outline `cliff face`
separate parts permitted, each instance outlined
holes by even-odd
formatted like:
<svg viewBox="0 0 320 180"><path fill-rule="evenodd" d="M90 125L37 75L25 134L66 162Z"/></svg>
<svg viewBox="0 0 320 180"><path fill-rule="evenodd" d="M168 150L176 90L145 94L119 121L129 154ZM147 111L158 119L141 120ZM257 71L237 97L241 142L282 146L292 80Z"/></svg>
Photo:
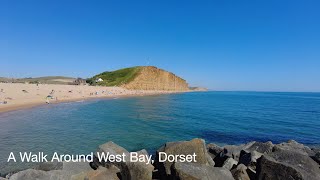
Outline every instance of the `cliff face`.
<svg viewBox="0 0 320 180"><path fill-rule="evenodd" d="M152 66L143 66L133 80L126 84L125 84L121 86L128 89L141 90L157 90L176 91L185 91L189 90L188 85L185 80L175 75L174 74Z"/></svg>

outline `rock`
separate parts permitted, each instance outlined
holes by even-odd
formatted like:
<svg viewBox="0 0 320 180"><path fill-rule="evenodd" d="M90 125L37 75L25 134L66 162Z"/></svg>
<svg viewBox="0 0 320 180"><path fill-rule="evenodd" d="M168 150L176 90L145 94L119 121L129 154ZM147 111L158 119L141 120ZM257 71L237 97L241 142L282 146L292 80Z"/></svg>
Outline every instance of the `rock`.
<svg viewBox="0 0 320 180"><path fill-rule="evenodd" d="M286 143L281 143L274 146L276 146L281 149L285 150L292 151L303 154L303 155L314 156L315 153L308 147L293 140L290 140Z"/></svg>
<svg viewBox="0 0 320 180"><path fill-rule="evenodd" d="M230 170L239 163L237 162L239 161L237 161L232 158L228 158L224 163L222 167L226 168L226 169Z"/></svg>
<svg viewBox="0 0 320 180"><path fill-rule="evenodd" d="M152 178L154 167L152 164L147 164L144 162L133 162L127 161L129 162L126 162L128 172L124 174L128 174L127 179L136 180L151 180ZM148 154L146 150L144 148L143 150L136 152L140 155L143 155L148 156Z"/></svg>
<svg viewBox="0 0 320 180"><path fill-rule="evenodd" d="M316 152L314 156L311 156L311 158L319 164L320 164L320 152L317 152L317 154Z"/></svg>
<svg viewBox="0 0 320 180"><path fill-rule="evenodd" d="M213 159L220 154L223 150L223 148L215 144L211 143L209 144L207 144L207 150L209 154L212 158Z"/></svg>
<svg viewBox="0 0 320 180"><path fill-rule="evenodd" d="M263 154L258 152L254 150L255 151L248 152L244 150L242 150L240 154L239 163L240 163L246 166L250 166L254 171L256 168L257 159L259 159Z"/></svg>
<svg viewBox="0 0 320 180"><path fill-rule="evenodd" d="M8 179L1 177L0 176L0 180L8 180Z"/></svg>
<svg viewBox="0 0 320 180"><path fill-rule="evenodd" d="M225 156L230 157L236 160L237 161L239 161L240 154L241 150L247 149L251 147L254 143L256 143L254 140L253 142L249 142L249 143L236 146L237 145L228 145L224 146L224 149L222 153L221 152L221 156Z"/></svg>
<svg viewBox="0 0 320 180"><path fill-rule="evenodd" d="M267 156L263 156L258 160L257 169L257 179L260 180L272 180L277 179L282 180L280 179L297 180L301 180L303 179L302 174L292 167L288 165L283 164L278 162L272 158Z"/></svg>
<svg viewBox="0 0 320 180"><path fill-rule="evenodd" d="M275 146L272 152L262 156L258 161L257 166L257 175L258 179L277 179L286 178L311 180L315 180L320 179L320 174L319 165L315 162L308 156L298 151L294 150L285 150L276 146Z"/></svg>
<svg viewBox="0 0 320 180"><path fill-rule="evenodd" d="M72 175L72 174L65 171L59 170L46 171L30 169L26 169L28 170L21 171L12 175L10 178L10 180L48 180L52 180L59 179L61 180L66 179L70 179Z"/></svg>
<svg viewBox="0 0 320 180"><path fill-rule="evenodd" d="M72 176L71 179L72 180L84 180L88 179L89 180L119 180L119 178L117 175L120 171L117 167L113 166L108 169L100 166L97 170L92 170L85 172L80 173Z"/></svg>
<svg viewBox="0 0 320 180"><path fill-rule="evenodd" d="M56 170L62 170L63 166L63 163L61 162L56 161L54 162L47 162L41 163L33 168L36 170L41 170L45 171Z"/></svg>
<svg viewBox="0 0 320 180"><path fill-rule="evenodd" d="M231 172L224 168L209 166L204 164L192 163L183 163L177 162L179 163L174 163L172 170L173 179L186 180L232 180L234 179L231 173Z"/></svg>
<svg viewBox="0 0 320 180"><path fill-rule="evenodd" d="M218 155L213 159L215 163L215 167L222 167L224 163L229 157L227 156L225 156L221 153Z"/></svg>
<svg viewBox="0 0 320 180"><path fill-rule="evenodd" d="M319 165L308 156L298 151L292 150L283 150L283 148L278 148L278 146L273 147L273 151L274 152L267 154L276 160L277 161L284 164L290 165L290 166L295 168L299 173L301 173L303 178L306 179L310 180L315 179L320 179L320 172Z"/></svg>
<svg viewBox="0 0 320 180"><path fill-rule="evenodd" d="M88 162L63 162L62 170L63 170L70 173L75 174L88 171L88 170L92 170L92 169L89 164Z"/></svg>
<svg viewBox="0 0 320 180"><path fill-rule="evenodd" d="M144 162L130 162L130 155L128 151L122 147L110 141L104 144L99 146L99 148L96 153L102 153L102 152L111 154L116 155L120 155L125 154L126 156L125 163L124 161L118 162L98 162L98 160L95 156L94 161L90 166L94 168L94 169L101 165L101 166L109 168L113 165L119 168L120 170L120 174L122 179L138 180L142 179L145 180L152 179L152 173L154 169L153 165L151 164L147 164ZM148 154L146 150L142 150L137 152L139 155L143 155L148 156Z"/></svg>
<svg viewBox="0 0 320 180"><path fill-rule="evenodd" d="M250 180L249 175L247 173L247 167L245 165L241 164L240 164L235 168L237 169L233 169L231 172L235 180Z"/></svg>
<svg viewBox="0 0 320 180"><path fill-rule="evenodd" d="M157 151L156 158L155 166L159 171L161 177L164 178L171 175L171 165L174 163L167 161L163 162L159 162L157 161L159 158L159 154L160 152L164 152L168 155L191 155L195 153L197 155L195 159L197 164L209 165L214 166L214 163L212 159L207 152L207 151L204 140L200 139L194 139L190 141L173 142L167 143Z"/></svg>
<svg viewBox="0 0 320 180"><path fill-rule="evenodd" d="M127 150L111 141L108 142L99 146L97 151L93 159L93 163L90 164L91 167L95 168L101 165L104 167L108 167L113 164L118 164L115 166L121 166L122 163L117 163L103 162L99 162L97 157L97 153L105 153L105 154L109 153L111 155L120 155L125 154L127 158L129 156L129 152ZM96 165L93 165L94 164Z"/></svg>
<svg viewBox="0 0 320 180"><path fill-rule="evenodd" d="M85 172L89 170L92 170L87 162L67 162L59 163L53 162L55 163L47 163L41 164L34 168L39 168L37 169L29 169L15 173L8 179L19 180L21 179L26 180L33 180L35 179L40 180L53 179L51 180L58 179L69 179L74 175ZM52 168L55 170L51 170L49 169ZM44 169L42 170L37 170L39 169ZM58 169L60 170L56 170L54 169ZM48 171L43 171L46 170Z"/></svg>
<svg viewBox="0 0 320 180"><path fill-rule="evenodd" d="M249 147L243 150L245 150L250 152L255 151L261 153L266 153L271 152L274 146L274 144L270 141L264 143L260 142L255 142Z"/></svg>
<svg viewBox="0 0 320 180"><path fill-rule="evenodd" d="M246 171L248 175L251 180L254 179L256 179L256 171L251 168L252 167L247 167L247 170Z"/></svg>

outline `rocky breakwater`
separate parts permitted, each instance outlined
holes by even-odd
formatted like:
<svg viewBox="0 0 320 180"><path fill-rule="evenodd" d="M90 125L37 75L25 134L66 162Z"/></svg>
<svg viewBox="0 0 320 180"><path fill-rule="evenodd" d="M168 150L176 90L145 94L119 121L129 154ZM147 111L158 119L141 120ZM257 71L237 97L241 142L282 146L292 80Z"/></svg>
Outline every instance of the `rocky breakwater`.
<svg viewBox="0 0 320 180"><path fill-rule="evenodd" d="M292 140L285 143L275 144L271 142L250 142L246 144L238 145L228 145L221 147L215 144L205 144L205 141L201 139L194 139L190 141L168 142L158 149L152 161L138 162L130 161L130 154L141 157L151 157L146 150L142 150L135 152L129 152L122 147L112 142L108 142L99 146L94 157L90 163L65 163L67 162L41 164L33 169L24 170L14 174L6 178L14 180L55 179L103 180L101 179L111 180L115 179L136 180L166 179L195 180L230 180L234 179L239 180L247 180L251 179L264 180L279 179L320 180L320 171L319 166L320 154L319 150L310 148ZM105 161L100 159L101 153L108 154L114 157L121 155L123 159L117 162L108 160ZM174 161L167 160L163 161L163 154L173 157ZM192 160L192 156L196 158L191 162L186 160Z"/></svg>

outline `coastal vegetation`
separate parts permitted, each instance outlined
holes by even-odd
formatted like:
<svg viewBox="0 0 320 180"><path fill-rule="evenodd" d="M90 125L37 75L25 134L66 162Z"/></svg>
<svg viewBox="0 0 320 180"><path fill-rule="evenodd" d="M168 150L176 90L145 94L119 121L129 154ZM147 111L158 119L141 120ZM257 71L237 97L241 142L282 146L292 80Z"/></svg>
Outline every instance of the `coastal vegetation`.
<svg viewBox="0 0 320 180"><path fill-rule="evenodd" d="M91 85L110 86L120 86L124 84L128 83L134 79L137 75L141 69L141 67L140 66L137 66L133 67L125 68L114 71L107 71L99 74L87 79L87 83L88 83ZM100 77L103 80L101 81L97 81Z"/></svg>
<svg viewBox="0 0 320 180"><path fill-rule="evenodd" d="M9 83L20 83L41 84L64 84L66 85L71 83L75 81L77 79L72 77L58 76L45 76L43 77L36 77L18 78L12 78L0 77L0 82Z"/></svg>

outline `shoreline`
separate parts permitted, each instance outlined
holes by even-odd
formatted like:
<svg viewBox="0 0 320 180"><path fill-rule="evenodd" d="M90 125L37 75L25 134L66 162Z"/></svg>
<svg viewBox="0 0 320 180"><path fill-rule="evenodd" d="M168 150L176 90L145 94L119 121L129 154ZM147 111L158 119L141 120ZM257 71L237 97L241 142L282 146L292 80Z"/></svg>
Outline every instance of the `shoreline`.
<svg viewBox="0 0 320 180"><path fill-rule="evenodd" d="M55 104L63 103L68 102L85 101L93 99L101 99L118 98L133 97L148 96L166 94L171 94L191 92L192 91L173 91L151 90L130 90L119 87L112 87L90 86L61 85L43 84L39 85L33 84L21 84L17 83L13 84L9 83L0 83L0 103L0 113L10 112L18 110L28 109L48 104L46 101L49 101L49 104ZM53 99L47 100L43 98L49 95L56 96L57 99ZM70 94L76 91L79 93ZM54 91L55 93L51 94L50 92ZM8 104L4 104L5 100ZM29 91L33 92L32 95Z"/></svg>

